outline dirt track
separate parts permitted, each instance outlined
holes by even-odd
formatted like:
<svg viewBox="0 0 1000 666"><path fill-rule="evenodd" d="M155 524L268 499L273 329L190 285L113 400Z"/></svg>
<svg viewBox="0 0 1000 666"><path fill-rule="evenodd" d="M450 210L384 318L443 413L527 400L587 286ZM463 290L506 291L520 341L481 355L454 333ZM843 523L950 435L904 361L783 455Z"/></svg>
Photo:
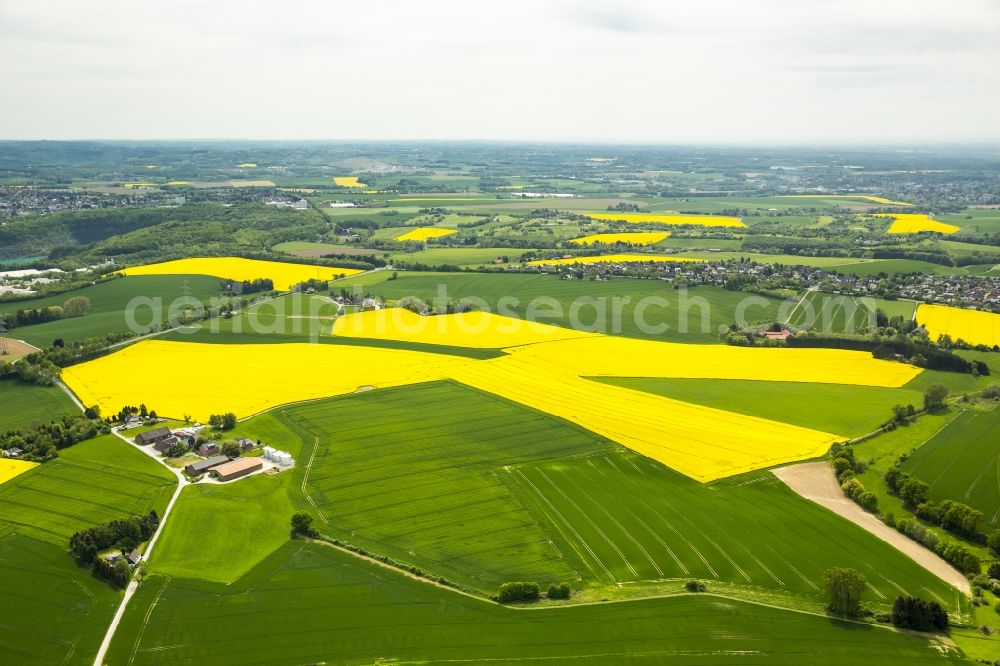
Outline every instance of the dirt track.
<svg viewBox="0 0 1000 666"><path fill-rule="evenodd" d="M776 476L798 494L830 510L861 527L875 536L891 545L943 580L967 594L971 592L969 581L957 570L930 550L886 525L873 515L867 512L843 494L828 462L810 462L783 467L772 470Z"/></svg>

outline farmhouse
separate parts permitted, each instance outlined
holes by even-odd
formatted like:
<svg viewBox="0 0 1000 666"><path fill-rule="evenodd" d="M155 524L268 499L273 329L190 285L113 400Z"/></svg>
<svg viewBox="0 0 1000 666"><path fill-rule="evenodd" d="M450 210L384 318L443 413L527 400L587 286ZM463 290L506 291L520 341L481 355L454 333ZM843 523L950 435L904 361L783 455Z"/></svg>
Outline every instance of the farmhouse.
<svg viewBox="0 0 1000 666"><path fill-rule="evenodd" d="M166 438L156 441L153 445L154 449L161 454L165 455L171 451L179 442L177 438L171 435Z"/></svg>
<svg viewBox="0 0 1000 666"><path fill-rule="evenodd" d="M173 436L168 427L159 427L154 429L137 435L134 439L135 443L142 446L153 444L172 437Z"/></svg>
<svg viewBox="0 0 1000 666"><path fill-rule="evenodd" d="M229 461L229 457L218 455L204 460L189 464L185 468L186 473L191 476L197 476Z"/></svg>
<svg viewBox="0 0 1000 666"><path fill-rule="evenodd" d="M765 331L763 335L766 338L770 340L775 340L784 341L788 339L791 335L790 331L786 329L783 329L779 331Z"/></svg>
<svg viewBox="0 0 1000 666"><path fill-rule="evenodd" d="M263 461L259 458L240 458L233 461L217 466L211 470L219 481L227 481L240 478L263 468Z"/></svg>
<svg viewBox="0 0 1000 666"><path fill-rule="evenodd" d="M199 456L208 457L218 455L220 451L220 447L218 443L213 441L200 445L198 449Z"/></svg>

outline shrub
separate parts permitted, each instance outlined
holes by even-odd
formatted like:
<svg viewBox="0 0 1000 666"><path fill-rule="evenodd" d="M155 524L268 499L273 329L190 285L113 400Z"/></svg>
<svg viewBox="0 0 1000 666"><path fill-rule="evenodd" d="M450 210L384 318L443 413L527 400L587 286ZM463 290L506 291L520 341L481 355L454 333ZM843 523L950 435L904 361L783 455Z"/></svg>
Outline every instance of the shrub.
<svg viewBox="0 0 1000 666"><path fill-rule="evenodd" d="M908 596L900 596L895 601L892 612L891 621L895 626L919 631L945 631L948 626L948 619L946 611L936 602Z"/></svg>
<svg viewBox="0 0 1000 666"><path fill-rule="evenodd" d="M685 590L689 592L702 592L706 591L707 587L702 581L692 580L685 583Z"/></svg>
<svg viewBox="0 0 1000 666"><path fill-rule="evenodd" d="M497 598L500 603L532 602L538 600L540 593L540 589L538 583L528 582L504 582L499 588Z"/></svg>
<svg viewBox="0 0 1000 666"><path fill-rule="evenodd" d="M571 595L571 588L569 584L565 582L562 582L557 585L553 583L549 585L546 595L548 599L569 599Z"/></svg>

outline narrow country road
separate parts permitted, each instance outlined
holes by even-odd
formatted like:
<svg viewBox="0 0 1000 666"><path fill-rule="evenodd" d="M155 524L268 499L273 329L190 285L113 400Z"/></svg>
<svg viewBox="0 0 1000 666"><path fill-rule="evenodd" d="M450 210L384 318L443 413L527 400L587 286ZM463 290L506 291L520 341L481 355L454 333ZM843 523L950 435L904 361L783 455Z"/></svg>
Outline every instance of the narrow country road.
<svg viewBox="0 0 1000 666"><path fill-rule="evenodd" d="M791 465L772 470L777 477L799 495L824 507L864 529L873 535L889 544L941 579L967 594L971 594L971 587L967 578L935 553L892 528L845 496L842 491L831 466L824 461Z"/></svg>
<svg viewBox="0 0 1000 666"><path fill-rule="evenodd" d="M124 614L127 605L139 586L139 582L132 580L127 587L123 598L110 624L94 661L94 666L102 666L108 649L119 624ZM189 484L180 470L164 466L173 471L178 480L178 485L169 501L156 531L151 538L143 555L143 560L148 560L165 526L174 505L184 487ZM114 433L130 446L138 448L148 454L147 450L141 447L137 447L127 438L119 433L116 428Z"/></svg>

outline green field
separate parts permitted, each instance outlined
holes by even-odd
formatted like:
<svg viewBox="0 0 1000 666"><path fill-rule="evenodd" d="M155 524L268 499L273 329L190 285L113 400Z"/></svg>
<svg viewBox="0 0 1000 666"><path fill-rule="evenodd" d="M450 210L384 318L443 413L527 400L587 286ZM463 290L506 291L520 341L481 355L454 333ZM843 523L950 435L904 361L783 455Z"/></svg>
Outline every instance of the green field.
<svg viewBox="0 0 1000 666"><path fill-rule="evenodd" d="M85 316L14 328L9 335L42 348L50 346L55 338L62 338L66 343L107 334L128 332L130 318L142 330L147 330L152 323L165 323L172 304L183 307L191 298L207 307L212 299L221 300L220 279L208 276L165 275L161 276L131 276L106 282L53 296L0 304L0 313L8 313L23 309L62 305L69 297L82 296L90 298L90 310Z"/></svg>
<svg viewBox="0 0 1000 666"><path fill-rule="evenodd" d="M175 483L174 477L140 451L110 434L61 450L58 458L43 464L0 485L0 568L3 572L0 590L0 607L4 631L0 632L0 661L6 664L91 664L121 595L76 565L67 550L69 538L77 530L154 510L162 515Z"/></svg>
<svg viewBox="0 0 1000 666"><path fill-rule="evenodd" d="M0 405L4 406L0 414L0 432L22 428L33 423L47 423L61 416L75 414L79 411L70 397L61 388L30 385L8 379L0 381Z"/></svg>
<svg viewBox="0 0 1000 666"><path fill-rule="evenodd" d="M0 486L0 524L12 526L20 533L64 547L74 532L112 519L144 514L152 510L162 513L176 483L175 478L160 465L127 443L112 435L106 435L60 450L58 458L34 468Z"/></svg>
<svg viewBox="0 0 1000 666"><path fill-rule="evenodd" d="M847 437L855 437L873 431L892 416L892 407L897 404L921 406L922 392L904 388L889 388L812 383L703 379L618 378L600 378L602 382L643 391L679 400L806 427ZM851 409L844 409L844 404L851 404Z"/></svg>
<svg viewBox="0 0 1000 666"><path fill-rule="evenodd" d="M996 527L1000 516L1000 448L996 445L1000 434L1000 409L995 408L990 411L966 410L915 451L901 466L903 470L929 484L931 497L937 501L949 499L963 503L981 511L984 517L983 523Z"/></svg>
<svg viewBox="0 0 1000 666"><path fill-rule="evenodd" d="M196 571L199 578L210 581L228 583L238 578L287 541L289 534L289 519L294 511L288 493L292 472L285 472L275 476L259 475L230 484L202 484L185 487L171 515L150 565L151 571L170 576L185 577Z"/></svg>
<svg viewBox="0 0 1000 666"><path fill-rule="evenodd" d="M916 305L913 301L891 300L835 294L813 291L807 293L800 303L791 312L787 323L793 327L836 333L868 333L877 328L876 311L880 310L889 318L900 315L906 320L912 320Z"/></svg>
<svg viewBox="0 0 1000 666"><path fill-rule="evenodd" d="M291 407L272 415L304 442L290 485L294 504L314 503L321 532L483 592L491 592L504 580L574 581L595 598L658 592L688 577L704 578L720 589L819 610L822 573L832 566L855 566L867 573L873 587L868 603L884 606L900 590L935 598L958 609L955 591L879 540L794 494L765 470L705 486L563 421L453 383L443 382L364 393ZM271 499L242 503L270 515L279 503ZM200 533L180 545L161 546L188 554L202 537ZM245 548L264 555L272 546L252 543ZM264 477L259 482L277 488L283 481ZM748 534L738 526L750 524L761 527ZM258 518L248 515L243 519L252 526ZM280 433L272 421L264 429ZM309 498L297 495L303 484ZM241 427L253 429L254 418Z"/></svg>
<svg viewBox="0 0 1000 666"><path fill-rule="evenodd" d="M738 306L749 298L754 299L746 311L747 319L769 321L776 317L782 302L775 299L707 286L699 286L684 290L660 281L615 278L605 281L565 280L553 275L490 273L432 273L416 274L400 273L398 279L368 285L364 288L391 301L413 295L429 301L440 297L481 299L480 308L524 318L533 307L536 321L568 327L576 323L579 330L589 330L635 337L695 343L718 342L721 330L735 321ZM667 324L668 330L661 332L643 330L643 321L650 325Z"/></svg>
<svg viewBox="0 0 1000 666"><path fill-rule="evenodd" d="M108 625L120 600L120 594L75 564L62 543L58 546L12 531L10 526L0 523L0 568L3 572L0 596L3 630L0 634L0 662L7 664L76 664L90 666Z"/></svg>
<svg viewBox="0 0 1000 666"><path fill-rule="evenodd" d="M732 664L827 664L841 666L890 663L927 664L962 663L955 651L933 649L923 637L712 596L680 596L615 603L532 610L518 610L458 595L322 546L289 542L238 582L228 586L176 578L154 577L141 587L128 609L108 655L109 663L125 665L203 663L220 665L311 663L375 664L489 661L503 665L538 660L547 663L609 663Z"/></svg>

